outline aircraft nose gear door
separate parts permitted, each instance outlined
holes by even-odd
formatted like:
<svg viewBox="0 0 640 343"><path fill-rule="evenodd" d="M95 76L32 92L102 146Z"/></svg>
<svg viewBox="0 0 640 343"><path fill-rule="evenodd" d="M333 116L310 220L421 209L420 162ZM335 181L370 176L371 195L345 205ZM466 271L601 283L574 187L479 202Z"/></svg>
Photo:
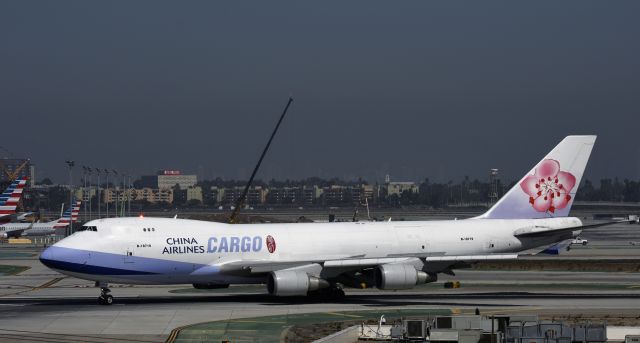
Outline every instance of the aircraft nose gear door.
<svg viewBox="0 0 640 343"><path fill-rule="evenodd" d="M131 246L127 248L124 253L124 263L134 263L135 249Z"/></svg>

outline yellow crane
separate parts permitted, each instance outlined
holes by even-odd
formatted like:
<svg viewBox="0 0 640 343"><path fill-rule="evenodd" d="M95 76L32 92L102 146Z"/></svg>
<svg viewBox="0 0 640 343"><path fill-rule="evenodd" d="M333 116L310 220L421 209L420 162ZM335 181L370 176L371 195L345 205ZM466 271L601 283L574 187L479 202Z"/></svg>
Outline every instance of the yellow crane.
<svg viewBox="0 0 640 343"><path fill-rule="evenodd" d="M2 164L2 168L5 175L6 175L10 182L14 181L18 177L22 170L26 167L29 162L29 160L25 160L25 161L12 171L7 168L1 161L0 164L1 166Z"/></svg>

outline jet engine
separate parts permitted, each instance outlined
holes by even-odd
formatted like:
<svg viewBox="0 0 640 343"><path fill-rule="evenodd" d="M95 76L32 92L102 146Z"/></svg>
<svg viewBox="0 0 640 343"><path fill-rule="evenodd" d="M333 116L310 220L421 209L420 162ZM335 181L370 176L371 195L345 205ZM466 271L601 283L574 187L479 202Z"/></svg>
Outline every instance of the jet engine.
<svg viewBox="0 0 640 343"><path fill-rule="evenodd" d="M326 280L308 275L307 272L300 270L283 270L281 271L275 271L270 273L268 278L267 285L268 292L272 295L281 296L296 296L307 295L307 291L314 291L323 288L329 287L330 285Z"/></svg>
<svg viewBox="0 0 640 343"><path fill-rule="evenodd" d="M375 279L377 288L385 290L397 290L414 288L416 285L436 281L437 279L437 274L428 274L424 272L416 270L414 266L409 264L386 264L378 267L375 271Z"/></svg>

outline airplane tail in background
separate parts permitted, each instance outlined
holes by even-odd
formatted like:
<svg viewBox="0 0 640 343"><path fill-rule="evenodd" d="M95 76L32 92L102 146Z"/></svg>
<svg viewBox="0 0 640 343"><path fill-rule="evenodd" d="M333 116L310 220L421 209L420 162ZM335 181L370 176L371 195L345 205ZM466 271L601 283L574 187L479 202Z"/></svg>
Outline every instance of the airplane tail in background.
<svg viewBox="0 0 640 343"><path fill-rule="evenodd" d="M564 217L568 215L597 136L567 136L492 207L484 214L476 218L491 219L531 219L557 217Z"/></svg>
<svg viewBox="0 0 640 343"><path fill-rule="evenodd" d="M75 198L72 202L73 205L65 211L59 219L54 222L54 228L64 228L68 226L72 222L77 222L81 201L76 201Z"/></svg>
<svg viewBox="0 0 640 343"><path fill-rule="evenodd" d="M29 178L25 176L25 177L18 179L14 180L4 192L0 196L0 216L9 216L15 214L17 206L23 193L24 188Z"/></svg>

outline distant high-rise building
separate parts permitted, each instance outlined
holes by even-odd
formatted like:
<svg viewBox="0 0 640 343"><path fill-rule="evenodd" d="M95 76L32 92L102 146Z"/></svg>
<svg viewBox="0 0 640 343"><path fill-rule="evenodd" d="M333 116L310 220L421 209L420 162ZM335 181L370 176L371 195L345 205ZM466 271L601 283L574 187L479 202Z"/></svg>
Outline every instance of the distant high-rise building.
<svg viewBox="0 0 640 343"><path fill-rule="evenodd" d="M179 185L180 189L187 189L196 185L197 183L197 175L186 175L177 170L165 170L161 174L157 176L157 187L160 189L168 189L172 188L177 185Z"/></svg>

